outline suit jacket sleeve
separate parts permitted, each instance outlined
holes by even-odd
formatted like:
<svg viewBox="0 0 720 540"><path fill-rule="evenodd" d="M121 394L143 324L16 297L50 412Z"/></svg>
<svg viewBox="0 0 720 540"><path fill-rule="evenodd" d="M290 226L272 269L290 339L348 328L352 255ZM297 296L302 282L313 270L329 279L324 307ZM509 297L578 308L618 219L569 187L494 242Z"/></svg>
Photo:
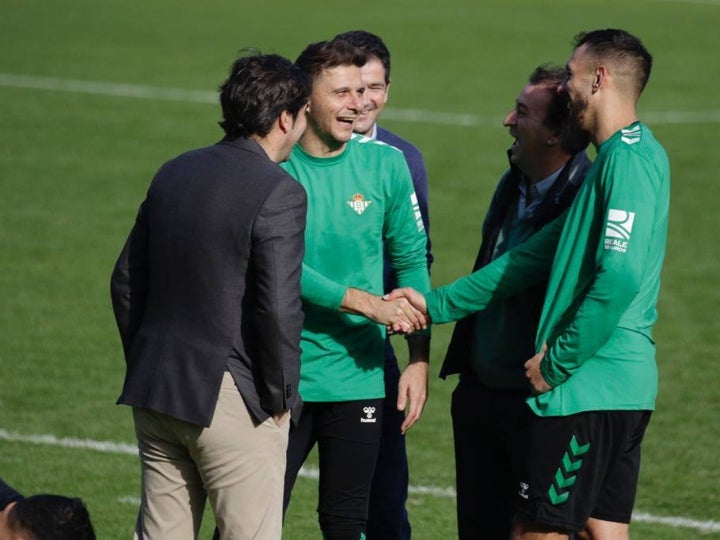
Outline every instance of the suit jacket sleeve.
<svg viewBox="0 0 720 540"><path fill-rule="evenodd" d="M300 334L302 329L303 317L300 293L300 282L305 245L304 238L306 220L307 200L304 189L292 179L280 183L267 198L255 221L252 234L251 264L255 272L255 301L253 319L256 330L253 357L253 363L258 391L262 408L274 413L289 409L295 402L299 380L300 360Z"/></svg>
<svg viewBox="0 0 720 540"><path fill-rule="evenodd" d="M140 208L135 224L120 254L111 277L111 296L115 318L120 334L126 358L128 357L136 335L141 323L146 303L148 278L148 236L144 203Z"/></svg>

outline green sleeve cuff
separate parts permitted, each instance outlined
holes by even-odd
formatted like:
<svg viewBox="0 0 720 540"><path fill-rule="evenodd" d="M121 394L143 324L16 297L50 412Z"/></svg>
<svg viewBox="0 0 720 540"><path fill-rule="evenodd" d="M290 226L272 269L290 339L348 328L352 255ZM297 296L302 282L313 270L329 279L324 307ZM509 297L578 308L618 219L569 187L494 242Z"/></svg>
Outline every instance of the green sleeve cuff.
<svg viewBox="0 0 720 540"><path fill-rule="evenodd" d="M553 368L552 353L549 348L540 364L540 371L546 383L553 388L554 388L565 382L566 378L557 370Z"/></svg>
<svg viewBox="0 0 720 540"><path fill-rule="evenodd" d="M435 324L440 324L444 322L442 318L440 313L438 293L439 289L434 289L425 295L427 311L434 325Z"/></svg>
<svg viewBox="0 0 720 540"><path fill-rule="evenodd" d="M335 311L339 310L345 295L347 288L344 284L340 284L328 278L304 264L301 279L301 295L304 302Z"/></svg>

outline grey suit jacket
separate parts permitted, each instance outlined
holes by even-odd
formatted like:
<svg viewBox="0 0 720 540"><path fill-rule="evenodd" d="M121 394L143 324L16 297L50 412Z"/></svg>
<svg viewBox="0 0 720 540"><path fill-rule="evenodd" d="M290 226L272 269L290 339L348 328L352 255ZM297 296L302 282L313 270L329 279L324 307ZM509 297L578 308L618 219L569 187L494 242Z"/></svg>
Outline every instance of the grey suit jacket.
<svg viewBox="0 0 720 540"><path fill-rule="evenodd" d="M111 280L113 308L123 344L127 369L123 390L117 403L146 408L203 426L210 426L224 372L229 368L247 404L261 422L270 415L292 408L298 403L300 336L303 320L300 296L300 281L307 202L304 189L270 159L256 142L244 139L224 140L212 146L188 152L164 164L156 175L141 206L135 224L115 266Z"/></svg>

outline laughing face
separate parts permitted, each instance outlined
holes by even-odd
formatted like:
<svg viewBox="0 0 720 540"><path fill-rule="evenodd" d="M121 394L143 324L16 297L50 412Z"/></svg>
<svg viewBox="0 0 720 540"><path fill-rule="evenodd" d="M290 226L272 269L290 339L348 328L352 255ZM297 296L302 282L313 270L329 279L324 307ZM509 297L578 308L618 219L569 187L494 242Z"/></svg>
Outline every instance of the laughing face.
<svg viewBox="0 0 720 540"><path fill-rule="evenodd" d="M553 130L544 124L554 88L543 84L527 84L516 100L516 106L505 118L503 125L509 128L509 133L515 140L511 148L510 155L511 162L530 176L538 168L538 164L543 162L543 154L547 148L547 142L556 135Z"/></svg>
<svg viewBox="0 0 720 540"><path fill-rule="evenodd" d="M589 98L592 94L592 88L594 77L594 71L590 56L586 50L586 45L583 45L575 50L566 67L566 79L560 87L560 91L566 93L569 100L569 106L571 114L571 121L575 123L577 127L584 131L589 131L591 127L588 112Z"/></svg>
<svg viewBox="0 0 720 540"><path fill-rule="evenodd" d="M314 80L308 108L308 128L300 141L303 148L312 155L328 157L341 153L345 144L352 136L354 123L366 106L364 95L365 90L360 67L344 65L323 70Z"/></svg>
<svg viewBox="0 0 720 540"><path fill-rule="evenodd" d="M385 69L382 63L379 59L372 56L361 69L363 81L366 87L365 93L366 103L366 107L360 115L354 126L354 131L364 135L369 135L377 121L388 99L388 85L385 80Z"/></svg>

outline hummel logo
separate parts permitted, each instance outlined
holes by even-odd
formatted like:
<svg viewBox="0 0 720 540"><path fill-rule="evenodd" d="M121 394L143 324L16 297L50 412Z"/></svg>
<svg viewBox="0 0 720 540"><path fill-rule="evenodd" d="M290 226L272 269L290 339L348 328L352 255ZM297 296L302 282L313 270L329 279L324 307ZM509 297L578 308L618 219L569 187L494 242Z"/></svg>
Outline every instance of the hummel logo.
<svg viewBox="0 0 720 540"><path fill-rule="evenodd" d="M641 134L641 130L639 125L629 129L621 129L621 140L627 144L630 145L640 142Z"/></svg>
<svg viewBox="0 0 720 540"><path fill-rule="evenodd" d="M376 409L372 407L367 406L362 409L365 416L360 418L360 423L376 423L377 418L372 417Z"/></svg>
<svg viewBox="0 0 720 540"><path fill-rule="evenodd" d="M348 200L347 203L358 215L362 215L362 214L373 201L367 201L362 194L358 193L354 194L349 202Z"/></svg>
<svg viewBox="0 0 720 540"><path fill-rule="evenodd" d="M528 500L529 496L528 494L529 484L525 482L520 482L520 487L519 496L526 500Z"/></svg>
<svg viewBox="0 0 720 540"><path fill-rule="evenodd" d="M635 213L623 210L609 209L605 233L605 240L604 249L611 250L626 253L634 222Z"/></svg>

